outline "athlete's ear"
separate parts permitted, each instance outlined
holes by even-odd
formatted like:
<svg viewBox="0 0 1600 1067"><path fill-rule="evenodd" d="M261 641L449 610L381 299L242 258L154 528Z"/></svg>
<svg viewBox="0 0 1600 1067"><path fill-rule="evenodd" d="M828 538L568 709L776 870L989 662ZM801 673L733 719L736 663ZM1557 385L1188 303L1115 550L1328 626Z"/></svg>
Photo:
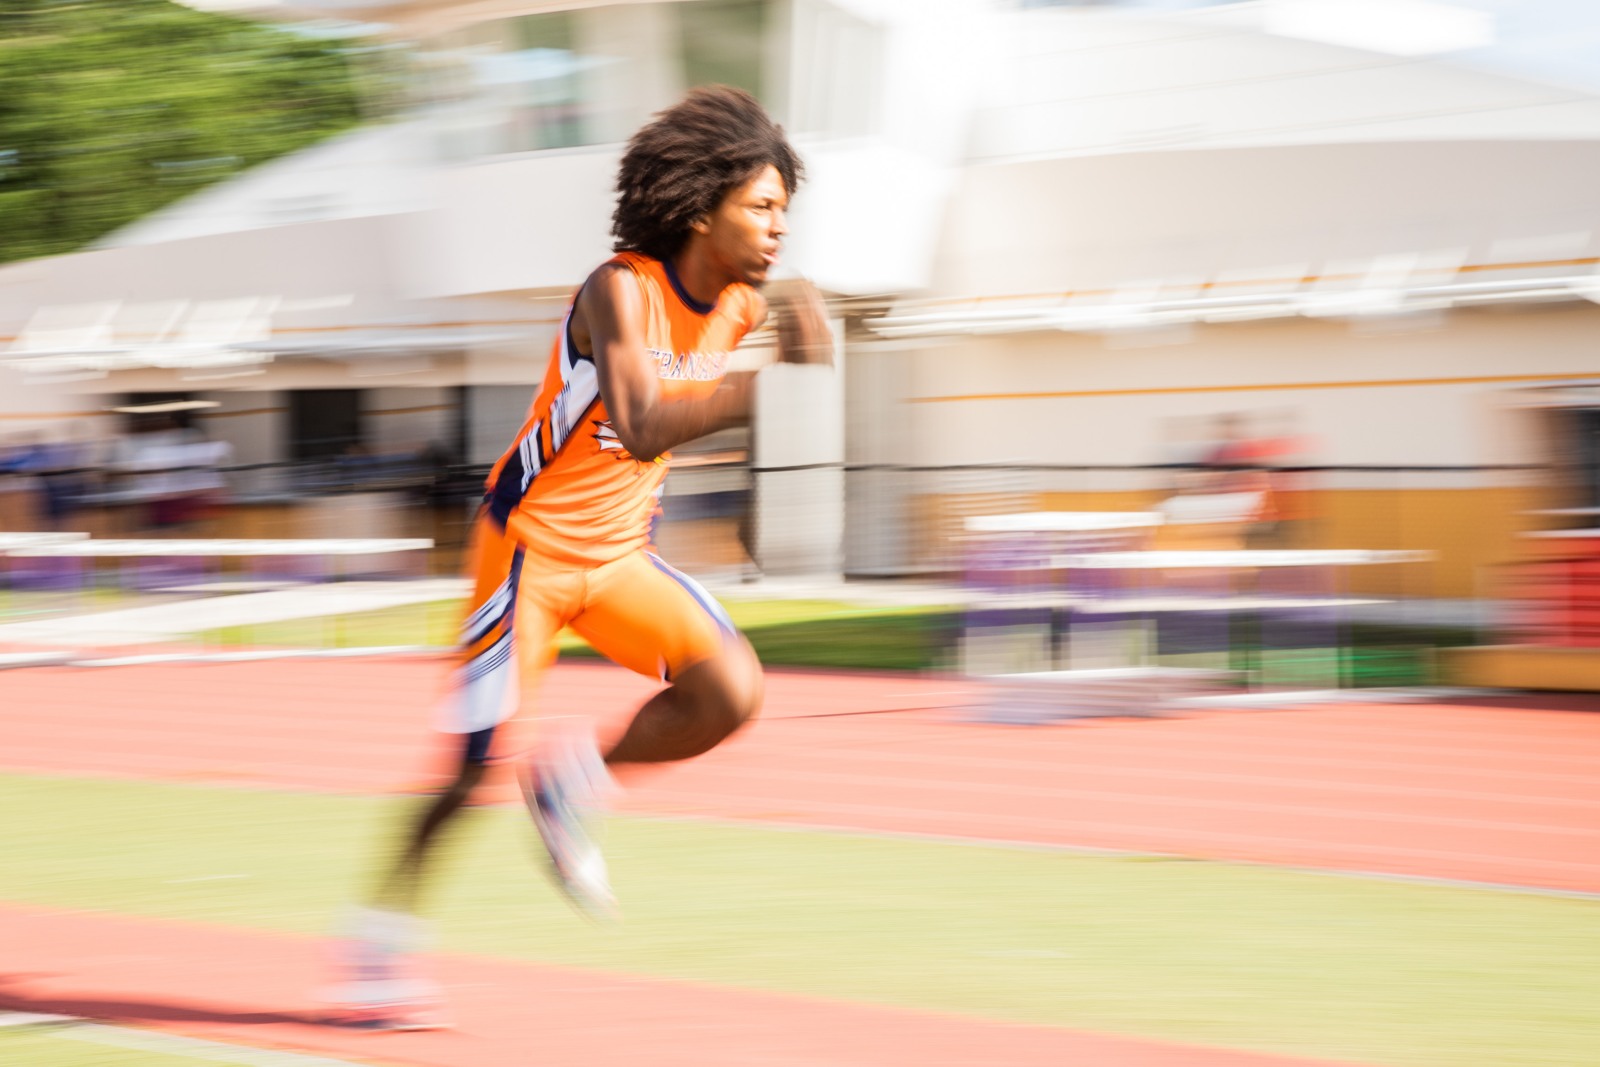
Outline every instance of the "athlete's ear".
<svg viewBox="0 0 1600 1067"><path fill-rule="evenodd" d="M701 215L691 220L690 227L693 231L703 236L708 235L710 227L709 219L709 215Z"/></svg>

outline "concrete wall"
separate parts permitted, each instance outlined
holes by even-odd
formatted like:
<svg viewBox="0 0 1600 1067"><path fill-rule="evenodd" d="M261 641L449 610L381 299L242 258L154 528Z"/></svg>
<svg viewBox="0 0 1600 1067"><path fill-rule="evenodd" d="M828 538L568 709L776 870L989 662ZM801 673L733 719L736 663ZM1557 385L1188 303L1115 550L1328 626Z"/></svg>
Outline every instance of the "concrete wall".
<svg viewBox="0 0 1600 1067"><path fill-rule="evenodd" d="M441 171L434 176L436 209L410 216L400 223L412 252L392 266L407 293L421 297L449 297L511 291L569 295L610 252L609 227L619 153L612 147L535 153ZM827 290L851 294L920 289L929 285L937 224L955 177L937 161L876 138L846 144L802 143L809 176L794 200L792 233L778 277L802 273Z"/></svg>
<svg viewBox="0 0 1600 1067"><path fill-rule="evenodd" d="M990 464L1132 467L1191 460L1216 436L1219 415L1237 414L1251 436L1284 436L1299 442L1283 462L1336 467L1502 468L1394 472L1381 469L1320 474L1292 482L1282 500L1294 543L1306 547L1426 549L1437 555L1425 592L1445 596L1482 596L1494 591L1501 565L1520 557L1520 533L1543 525L1530 511L1562 503L1544 470L1553 456L1545 415L1525 405L1521 390L1549 381L1600 380L1600 307L1570 303L1514 309L1458 311L1409 329L1375 330L1309 320L1195 327L1180 344L1133 348L1103 337L1048 333L927 342L858 340L850 359L850 463L925 468ZM846 570L856 574L939 566L962 513L997 510L1138 510L1150 507L1176 489L1170 473L1129 470L1035 472L883 470L852 474ZM1354 578L1354 587L1392 594L1394 576L1374 574Z"/></svg>
<svg viewBox="0 0 1600 1067"><path fill-rule="evenodd" d="M927 465L1018 461L1069 464L1153 464L1173 460L1172 423L1239 411L1307 438L1307 461L1328 465L1488 465L1545 463L1545 441L1531 413L1514 405L1516 389L1543 381L1600 376L1600 308L1581 303L1498 311L1459 311L1425 328L1391 332L1364 331L1344 324L1305 320L1197 327L1183 344L1132 349L1102 337L1055 333L967 339L925 345L883 389L852 394L869 409L853 414L853 426L880 424L909 440L908 452ZM905 403L910 415L886 409Z"/></svg>
<svg viewBox="0 0 1600 1067"><path fill-rule="evenodd" d="M73 383L30 380L14 369L0 366L0 395L4 398L0 405L0 440L17 436L39 434L58 435L67 423L84 423L92 426L109 425L113 420L105 414L105 402L100 398L77 395L70 387Z"/></svg>
<svg viewBox="0 0 1600 1067"><path fill-rule="evenodd" d="M1323 145L1153 152L971 166L964 169L943 234L933 292L958 297L1054 294L1159 283L1174 291L1231 278L1277 279L1281 288L1294 288L1301 277L1344 271L1364 274L1377 256L1418 256L1447 266L1576 259L1600 255L1600 216L1587 175L1600 172L1600 140L1562 142L1435 142Z"/></svg>
<svg viewBox="0 0 1600 1067"><path fill-rule="evenodd" d="M845 511L844 436L841 399L841 367L776 363L759 371L752 423L754 560L764 573L772 575L838 574L841 568Z"/></svg>
<svg viewBox="0 0 1600 1067"><path fill-rule="evenodd" d="M288 454L289 418L287 400L282 393L271 390L240 390L197 394L197 398L215 401L221 406L198 414L197 420L208 437L228 442L232 448L231 463L236 465L259 464L282 461Z"/></svg>
<svg viewBox="0 0 1600 1067"><path fill-rule="evenodd" d="M456 296L511 290L571 290L609 254L609 220L613 199L612 187L619 155L615 147L544 152L436 171L432 176L434 209L408 218L404 229L412 252L398 267L400 282L410 295L422 297Z"/></svg>
<svg viewBox="0 0 1600 1067"><path fill-rule="evenodd" d="M378 453L415 452L432 441L453 448L455 440L455 388L446 386L413 387L389 386L364 389L360 398L368 447ZM231 443L234 464L270 463L285 460L289 453L289 392L270 390L236 390L194 394L198 398L217 402L220 406L196 415L208 436Z"/></svg>
<svg viewBox="0 0 1600 1067"><path fill-rule="evenodd" d="M416 453L431 443L436 443L448 450L454 447L456 436L456 389L444 387L383 387L369 390L362 397L363 418L369 445L377 453Z"/></svg>
<svg viewBox="0 0 1600 1067"><path fill-rule="evenodd" d="M1268 33L1271 5L1251 4L1159 16L1063 9L1020 12L999 20L1004 58L984 85L985 108L974 131L973 155L978 159L1242 144L1458 138L1600 136L1600 101L1564 89L1424 60L1398 61L1390 54L1292 39Z"/></svg>
<svg viewBox="0 0 1600 1067"><path fill-rule="evenodd" d="M533 387L473 385L467 389L468 462L479 464L493 463L508 448L524 421L533 396Z"/></svg>

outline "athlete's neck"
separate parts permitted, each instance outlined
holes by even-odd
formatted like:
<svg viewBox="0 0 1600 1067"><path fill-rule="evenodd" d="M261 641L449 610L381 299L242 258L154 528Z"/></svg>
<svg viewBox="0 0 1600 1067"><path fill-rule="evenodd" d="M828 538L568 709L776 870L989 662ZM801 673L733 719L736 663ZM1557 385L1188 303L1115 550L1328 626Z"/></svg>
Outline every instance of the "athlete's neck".
<svg viewBox="0 0 1600 1067"><path fill-rule="evenodd" d="M685 295L704 307L714 307L724 289L737 281L725 271L717 268L702 254L697 254L692 242L672 258L671 266Z"/></svg>

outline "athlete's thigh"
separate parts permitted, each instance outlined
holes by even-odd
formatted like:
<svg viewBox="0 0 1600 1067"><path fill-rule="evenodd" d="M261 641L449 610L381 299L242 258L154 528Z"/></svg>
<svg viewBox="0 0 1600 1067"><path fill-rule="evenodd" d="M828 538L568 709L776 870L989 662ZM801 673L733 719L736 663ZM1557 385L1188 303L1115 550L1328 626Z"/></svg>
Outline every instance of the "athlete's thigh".
<svg viewBox="0 0 1600 1067"><path fill-rule="evenodd" d="M527 748L536 729L536 694L547 670L556 657L558 635L579 607L583 585L581 572L543 570L535 559L525 560L518 574L517 591L512 627L514 642L514 671L508 682L507 712L493 733L490 755L495 758L513 755Z"/></svg>
<svg viewBox="0 0 1600 1067"><path fill-rule="evenodd" d="M619 664L645 675L672 681L689 668L720 656L729 646L738 642L738 633L720 604L700 585L647 550L640 550L591 572L582 611L571 621L571 626L598 651Z"/></svg>
<svg viewBox="0 0 1600 1067"><path fill-rule="evenodd" d="M513 570L518 567L518 543L489 516L486 509L480 508L471 528L462 574L473 584L459 621L459 640L464 645L469 633L481 631L483 621L491 615L497 618L509 607L509 580Z"/></svg>
<svg viewBox="0 0 1600 1067"><path fill-rule="evenodd" d="M554 654L556 635L580 605L581 576L573 572L553 572L528 556L519 544L491 519L483 515L475 525L467 570L475 587L462 621L449 695L441 710L439 726L444 732L467 735L466 759L479 763L489 759L491 745L496 752L506 751L511 731L503 725L530 704L531 697Z"/></svg>
<svg viewBox="0 0 1600 1067"><path fill-rule="evenodd" d="M521 551L514 540L481 509L472 530L465 570L473 588L458 623L455 660L450 680L450 693L440 712L439 729L452 733L470 733L495 725L510 713L512 688L508 688L515 677L515 645L512 625L515 614L517 576L521 565Z"/></svg>

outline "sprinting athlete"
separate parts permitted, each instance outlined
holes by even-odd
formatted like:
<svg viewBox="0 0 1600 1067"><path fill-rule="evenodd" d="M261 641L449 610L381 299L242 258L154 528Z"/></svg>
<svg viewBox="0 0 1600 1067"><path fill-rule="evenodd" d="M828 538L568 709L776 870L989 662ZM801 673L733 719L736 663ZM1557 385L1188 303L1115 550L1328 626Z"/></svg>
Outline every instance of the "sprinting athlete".
<svg viewBox="0 0 1600 1067"><path fill-rule="evenodd" d="M474 583L444 728L458 737L459 760L452 783L428 801L371 899L349 929L346 981L336 999L355 1013L351 1021L389 1028L436 1025L434 991L409 976L404 957L417 946L416 896L439 836L496 761L512 759L558 884L586 912L605 915L615 908L603 857L588 829L619 768L693 758L718 744L757 714L762 698L762 670L751 648L711 596L652 552L649 532L672 447L749 419L753 374L726 372L731 351L769 315L761 287L779 259L789 201L803 174L797 154L758 103L740 89L700 88L636 133L622 158L612 229L617 254L586 278L565 316L542 384L514 441L491 471L473 533L469 564ZM554 656L556 636L568 625L611 660L667 684L638 711L616 744L603 754L587 733L542 740L537 757L520 755L510 724ZM832 361L825 316L814 289L801 284L779 310L779 359L794 362Z"/></svg>

